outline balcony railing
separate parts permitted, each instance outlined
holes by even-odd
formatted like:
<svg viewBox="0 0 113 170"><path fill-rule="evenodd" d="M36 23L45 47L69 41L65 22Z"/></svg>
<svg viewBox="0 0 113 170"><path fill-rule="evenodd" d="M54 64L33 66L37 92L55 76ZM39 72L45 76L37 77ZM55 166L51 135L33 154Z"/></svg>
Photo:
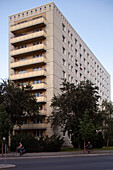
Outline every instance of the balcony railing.
<svg viewBox="0 0 113 170"><path fill-rule="evenodd" d="M45 25L47 24L47 21L42 17L40 18L39 18L29 21L24 21L23 23L19 23L11 26L10 29L10 31L14 32L14 31L22 29L32 27L30 26L34 27L33 26L42 24Z"/></svg>
<svg viewBox="0 0 113 170"><path fill-rule="evenodd" d="M46 103L47 99L45 96L39 96L41 97L36 97L37 102L42 102Z"/></svg>
<svg viewBox="0 0 113 170"><path fill-rule="evenodd" d="M33 85L33 90L42 89L46 89L46 84L45 83L41 83L39 84L33 84L32 87Z"/></svg>
<svg viewBox="0 0 113 170"><path fill-rule="evenodd" d="M10 52L11 57L12 56L21 55L27 53L38 51L42 50L40 51L46 51L46 46L43 42L43 44L40 44L28 47L24 48L11 51Z"/></svg>
<svg viewBox="0 0 113 170"><path fill-rule="evenodd" d="M10 43L13 44L24 41L24 42L29 40L37 38L42 38L40 37L46 38L47 35L46 34L44 30L37 32L25 35L18 37L17 37L10 39Z"/></svg>
<svg viewBox="0 0 113 170"><path fill-rule="evenodd" d="M40 115L45 116L47 115L47 110L40 110L39 113Z"/></svg>
<svg viewBox="0 0 113 170"><path fill-rule="evenodd" d="M22 61L18 61L16 62L10 63L10 68L15 68L24 66L29 65L30 65L38 63L46 63L47 62L47 58L44 56L42 56L37 58L27 59Z"/></svg>
<svg viewBox="0 0 113 170"><path fill-rule="evenodd" d="M16 80L21 79L35 77L42 76L46 76L47 74L46 70L39 70L37 71L29 72L18 74L10 75L10 79L12 80Z"/></svg>
<svg viewBox="0 0 113 170"><path fill-rule="evenodd" d="M21 126L21 130L28 130L41 129L46 129L47 128L47 124L45 123L39 123L35 124L24 124ZM14 130L19 130L19 128L16 124L14 127Z"/></svg>

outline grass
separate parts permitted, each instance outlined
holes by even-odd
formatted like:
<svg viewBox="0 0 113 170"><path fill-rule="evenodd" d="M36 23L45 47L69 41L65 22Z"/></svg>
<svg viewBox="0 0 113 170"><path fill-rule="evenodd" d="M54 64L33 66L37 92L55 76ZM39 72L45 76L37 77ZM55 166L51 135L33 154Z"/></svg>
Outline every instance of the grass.
<svg viewBox="0 0 113 170"><path fill-rule="evenodd" d="M83 149L71 148L61 148L61 151L69 152L78 151L83 151ZM107 150L113 150L113 146L108 146L110 147L105 146L102 148L94 148L93 150L97 151L101 151L104 150L102 151Z"/></svg>

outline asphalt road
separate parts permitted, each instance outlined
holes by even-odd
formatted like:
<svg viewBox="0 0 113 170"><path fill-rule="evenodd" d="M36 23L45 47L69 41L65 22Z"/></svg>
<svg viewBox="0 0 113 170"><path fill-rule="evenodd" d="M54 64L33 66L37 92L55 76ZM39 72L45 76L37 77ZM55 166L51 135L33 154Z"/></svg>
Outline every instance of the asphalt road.
<svg viewBox="0 0 113 170"><path fill-rule="evenodd" d="M14 164L17 166L14 168L9 168L12 170L12 169L15 170L113 170L113 155L107 155L105 156L93 156L81 157L83 156L77 157L73 157L55 158L36 158L16 159L8 159L7 162L9 164ZM2 164L4 160L0 160L1 165Z"/></svg>

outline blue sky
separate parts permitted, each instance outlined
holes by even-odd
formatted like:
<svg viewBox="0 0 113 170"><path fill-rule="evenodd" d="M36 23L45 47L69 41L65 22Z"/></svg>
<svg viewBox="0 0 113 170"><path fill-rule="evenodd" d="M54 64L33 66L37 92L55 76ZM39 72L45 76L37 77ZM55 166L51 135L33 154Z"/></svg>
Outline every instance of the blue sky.
<svg viewBox="0 0 113 170"><path fill-rule="evenodd" d="M98 59L103 65L109 73L111 76L111 99L113 102L113 0L52 0L54 1L46 0L0 0L0 13L1 11L0 20L0 59L1 57L0 64L0 78L4 78L2 79L8 78L8 16L25 10L51 2L54 2L66 18L77 32L87 45Z"/></svg>

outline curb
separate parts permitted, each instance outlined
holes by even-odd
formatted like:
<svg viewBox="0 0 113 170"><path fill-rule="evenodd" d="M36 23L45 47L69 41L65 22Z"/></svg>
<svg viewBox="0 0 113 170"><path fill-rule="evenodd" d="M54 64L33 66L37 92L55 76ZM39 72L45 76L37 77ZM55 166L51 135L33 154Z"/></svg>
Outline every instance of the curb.
<svg viewBox="0 0 113 170"><path fill-rule="evenodd" d="M0 164L0 169L4 169L17 167L15 166L17 165L8 164Z"/></svg>

